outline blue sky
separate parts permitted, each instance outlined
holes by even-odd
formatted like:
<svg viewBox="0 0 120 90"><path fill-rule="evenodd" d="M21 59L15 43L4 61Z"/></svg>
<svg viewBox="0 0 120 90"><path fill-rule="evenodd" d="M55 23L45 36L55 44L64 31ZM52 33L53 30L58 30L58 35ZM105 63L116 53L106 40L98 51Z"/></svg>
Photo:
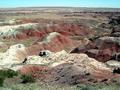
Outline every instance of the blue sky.
<svg viewBox="0 0 120 90"><path fill-rule="evenodd" d="M40 6L59 6L74 7L107 7L116 8L120 8L120 0L0 0L0 7L25 7Z"/></svg>

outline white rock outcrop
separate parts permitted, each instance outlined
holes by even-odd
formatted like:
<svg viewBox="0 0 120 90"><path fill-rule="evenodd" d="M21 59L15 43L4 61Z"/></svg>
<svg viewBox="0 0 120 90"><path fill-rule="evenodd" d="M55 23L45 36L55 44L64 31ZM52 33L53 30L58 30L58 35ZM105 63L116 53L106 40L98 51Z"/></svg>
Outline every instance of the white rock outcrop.
<svg viewBox="0 0 120 90"><path fill-rule="evenodd" d="M28 56L26 63L27 64L36 64L45 65L49 65L47 64L51 65L51 64L56 62L59 61L59 58L63 58L64 60L64 58L68 53L67 52L63 50L59 52L56 53L48 51L49 50L44 50L44 52L48 52L48 54L47 55L43 57L39 56ZM57 59L58 59L58 60L57 61Z"/></svg>
<svg viewBox="0 0 120 90"><path fill-rule="evenodd" d="M8 26L0 26L0 35L3 36L8 36L19 32L20 29L28 29L35 28L37 25L37 23L27 23L25 24L16 25Z"/></svg>
<svg viewBox="0 0 120 90"><path fill-rule="evenodd" d="M46 37L47 38L43 38L45 39L41 42L38 43L40 44L47 44L51 42L52 40L53 39L57 36L61 35L57 32L51 32L53 33L49 33Z"/></svg>
<svg viewBox="0 0 120 90"><path fill-rule="evenodd" d="M119 61L111 60L109 61L107 61L106 64L111 67L119 67L120 69L120 62Z"/></svg>
<svg viewBox="0 0 120 90"><path fill-rule="evenodd" d="M2 66L6 68L12 67L10 66L14 64L22 63L27 54L26 49L25 51L25 46L22 44L16 44L18 45L14 45L9 48L5 53L1 53L0 56L0 66Z"/></svg>

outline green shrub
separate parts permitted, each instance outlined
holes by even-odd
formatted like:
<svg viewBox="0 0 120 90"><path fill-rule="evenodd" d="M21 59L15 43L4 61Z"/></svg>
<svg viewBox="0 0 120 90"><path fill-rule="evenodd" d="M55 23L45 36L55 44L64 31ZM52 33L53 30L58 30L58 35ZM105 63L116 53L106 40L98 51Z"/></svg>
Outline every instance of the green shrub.
<svg viewBox="0 0 120 90"><path fill-rule="evenodd" d="M0 86L3 86L4 80L4 78L0 77Z"/></svg>
<svg viewBox="0 0 120 90"><path fill-rule="evenodd" d="M18 74L18 73L12 70L8 69L9 70L0 70L0 77L4 77L11 78L14 76L17 76Z"/></svg>
<svg viewBox="0 0 120 90"><path fill-rule="evenodd" d="M120 74L120 68L116 68L118 69L114 69L113 72L114 73Z"/></svg>
<svg viewBox="0 0 120 90"><path fill-rule="evenodd" d="M13 76L17 76L18 74L18 73L12 70L8 69L9 70L0 70L0 86L3 86L4 80L7 78L12 78Z"/></svg>
<svg viewBox="0 0 120 90"><path fill-rule="evenodd" d="M31 83L35 82L35 79L30 75L23 75L21 76L22 82L23 83Z"/></svg>

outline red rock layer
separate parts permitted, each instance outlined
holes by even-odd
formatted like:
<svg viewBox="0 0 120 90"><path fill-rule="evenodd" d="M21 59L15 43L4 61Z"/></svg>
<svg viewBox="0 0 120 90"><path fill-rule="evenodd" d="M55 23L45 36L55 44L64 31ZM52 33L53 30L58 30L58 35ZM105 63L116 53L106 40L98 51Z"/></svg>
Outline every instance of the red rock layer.
<svg viewBox="0 0 120 90"><path fill-rule="evenodd" d="M57 52L65 49L66 50L71 48L77 45L78 44L80 43L76 41L71 39L68 37L60 34L60 35L55 36L50 42L46 43L40 43L43 41L39 42L39 40L33 45L29 47L26 49L30 56L31 55L36 55L37 54L38 55L41 50L49 50L53 52Z"/></svg>
<svg viewBox="0 0 120 90"><path fill-rule="evenodd" d="M20 33L17 33L16 36L14 35L11 37L18 39L22 39L30 37L41 37L47 35L47 34L52 32L56 32L60 33L64 35L75 36L73 35L77 36L75 35L84 36L88 36L93 34L95 33L91 30L89 30L89 28L76 24L68 23L59 23L61 24L58 23L56 24L54 24L50 26L46 24L46 26L42 27L37 27L36 29L30 30L21 30Z"/></svg>

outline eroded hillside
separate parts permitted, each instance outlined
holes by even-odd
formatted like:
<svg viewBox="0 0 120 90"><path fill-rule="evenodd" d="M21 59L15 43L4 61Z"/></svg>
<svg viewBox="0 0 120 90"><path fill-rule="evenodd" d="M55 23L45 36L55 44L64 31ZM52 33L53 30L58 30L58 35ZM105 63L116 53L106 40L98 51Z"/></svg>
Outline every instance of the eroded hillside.
<svg viewBox="0 0 120 90"><path fill-rule="evenodd" d="M92 85L119 85L120 83L120 51L120 22L119 11L118 13L111 11L107 12L105 11L101 11L93 10L92 12L87 10L87 12L79 11L79 9L66 9L66 12L62 9L48 9L44 9L36 10L37 11L26 9L24 11L17 9L19 10L12 10L15 12L9 12L9 10L0 12L0 69L0 73L4 73L6 75L0 74L1 78L0 86L9 87L15 83L19 85L21 84L25 85L30 83L34 83L40 85L56 85L60 86L67 85L77 85L81 84ZM6 73L14 73L10 77ZM111 16L113 12L117 16ZM9 83L12 79L14 82ZM6 13L5 17L2 13Z"/></svg>

